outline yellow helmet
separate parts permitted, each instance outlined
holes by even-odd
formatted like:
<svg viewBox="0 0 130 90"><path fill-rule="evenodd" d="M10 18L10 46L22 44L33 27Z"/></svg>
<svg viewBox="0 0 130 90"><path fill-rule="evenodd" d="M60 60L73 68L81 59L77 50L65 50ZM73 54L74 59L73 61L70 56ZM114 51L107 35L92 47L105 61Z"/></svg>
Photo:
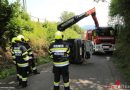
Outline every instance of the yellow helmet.
<svg viewBox="0 0 130 90"><path fill-rule="evenodd" d="M63 33L61 31L57 31L55 34L55 39L63 39Z"/></svg>
<svg viewBox="0 0 130 90"><path fill-rule="evenodd" d="M24 38L26 38L22 35L18 35L17 38L18 41L24 41Z"/></svg>
<svg viewBox="0 0 130 90"><path fill-rule="evenodd" d="M17 37L13 37L11 41L12 43L16 43Z"/></svg>

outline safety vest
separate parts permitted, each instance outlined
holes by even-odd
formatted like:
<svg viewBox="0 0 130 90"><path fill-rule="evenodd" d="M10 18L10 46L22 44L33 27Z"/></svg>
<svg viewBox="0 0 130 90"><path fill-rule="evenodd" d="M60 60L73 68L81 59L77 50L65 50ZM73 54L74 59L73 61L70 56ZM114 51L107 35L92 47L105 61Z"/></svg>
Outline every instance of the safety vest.
<svg viewBox="0 0 130 90"><path fill-rule="evenodd" d="M28 66L28 62L29 58L27 50L25 47L26 46L21 45L23 44L17 43L13 45L15 46L12 47L12 56L15 63L20 67L27 67Z"/></svg>
<svg viewBox="0 0 130 90"><path fill-rule="evenodd" d="M69 44L63 41L57 42L58 41L54 42L50 45L49 50L50 56L53 60L53 62L54 66L59 67L61 67L69 65L69 57L70 51Z"/></svg>

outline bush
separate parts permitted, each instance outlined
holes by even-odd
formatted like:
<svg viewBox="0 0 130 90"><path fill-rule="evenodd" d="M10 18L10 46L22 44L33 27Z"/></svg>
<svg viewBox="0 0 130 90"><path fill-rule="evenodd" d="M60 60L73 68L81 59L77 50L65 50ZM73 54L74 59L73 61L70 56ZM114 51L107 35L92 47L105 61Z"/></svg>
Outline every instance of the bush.
<svg viewBox="0 0 130 90"><path fill-rule="evenodd" d="M0 70L0 79L3 79L7 77L16 73L16 70L14 66L9 66L11 67L2 68L4 69Z"/></svg>

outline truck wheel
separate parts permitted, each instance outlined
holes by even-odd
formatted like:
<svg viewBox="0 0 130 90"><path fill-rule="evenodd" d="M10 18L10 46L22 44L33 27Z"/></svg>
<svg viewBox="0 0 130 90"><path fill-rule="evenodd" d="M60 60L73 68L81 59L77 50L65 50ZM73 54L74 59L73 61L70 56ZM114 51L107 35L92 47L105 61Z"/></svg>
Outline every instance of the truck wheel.
<svg viewBox="0 0 130 90"><path fill-rule="evenodd" d="M79 39L75 39L75 63L78 64L82 64L83 63L82 56L82 41Z"/></svg>

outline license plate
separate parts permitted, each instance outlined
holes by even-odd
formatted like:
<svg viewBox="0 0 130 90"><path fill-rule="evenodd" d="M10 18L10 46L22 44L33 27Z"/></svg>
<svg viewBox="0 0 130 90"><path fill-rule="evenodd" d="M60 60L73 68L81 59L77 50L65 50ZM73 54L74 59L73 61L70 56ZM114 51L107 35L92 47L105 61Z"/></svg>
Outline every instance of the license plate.
<svg viewBox="0 0 130 90"><path fill-rule="evenodd" d="M109 46L103 46L103 48L109 48Z"/></svg>

